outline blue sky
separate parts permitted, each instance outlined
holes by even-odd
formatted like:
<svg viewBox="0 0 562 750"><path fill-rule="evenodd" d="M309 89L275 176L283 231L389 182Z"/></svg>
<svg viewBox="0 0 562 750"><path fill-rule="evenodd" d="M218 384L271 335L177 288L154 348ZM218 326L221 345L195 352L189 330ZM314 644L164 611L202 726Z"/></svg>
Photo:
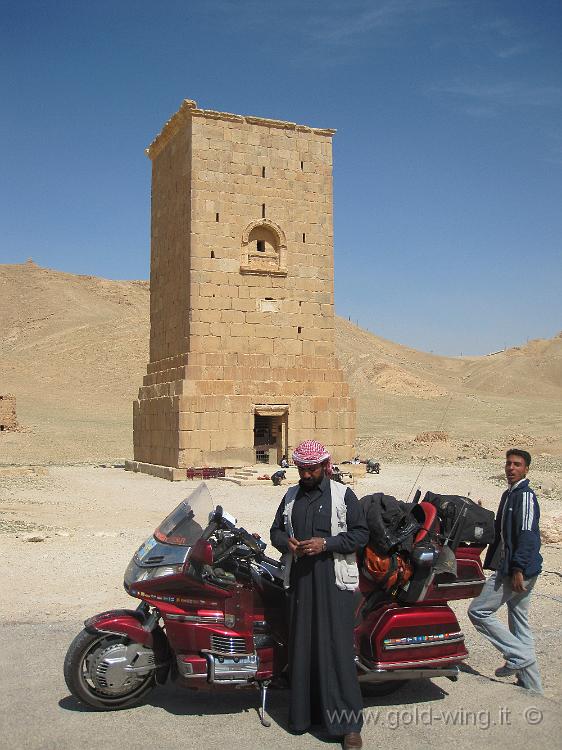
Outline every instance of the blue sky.
<svg viewBox="0 0 562 750"><path fill-rule="evenodd" d="M336 311L385 338L438 354L480 354L558 332L562 325L562 4L557 0L517 0L201 0L121 1L2 0L0 40L1 79L0 262L13 263L33 258L38 264L66 271L115 278L149 278L150 163L142 151L185 97L204 107L334 128Z"/></svg>

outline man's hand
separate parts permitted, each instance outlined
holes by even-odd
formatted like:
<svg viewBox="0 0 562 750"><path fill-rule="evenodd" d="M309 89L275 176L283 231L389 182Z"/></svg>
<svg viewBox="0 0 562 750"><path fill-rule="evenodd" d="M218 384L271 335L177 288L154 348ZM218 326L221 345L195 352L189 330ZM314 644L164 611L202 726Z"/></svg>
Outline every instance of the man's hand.
<svg viewBox="0 0 562 750"><path fill-rule="evenodd" d="M297 539L293 537L289 537L288 541L288 545L289 551L290 552L294 555L299 555L299 547L300 543Z"/></svg>
<svg viewBox="0 0 562 750"><path fill-rule="evenodd" d="M522 571L518 570L518 571L513 572L511 579L512 588L515 593L521 593L525 591L524 579Z"/></svg>
<svg viewBox="0 0 562 750"><path fill-rule="evenodd" d="M299 542L299 553L303 555L317 555L324 551L324 547L325 539L315 537L310 539Z"/></svg>

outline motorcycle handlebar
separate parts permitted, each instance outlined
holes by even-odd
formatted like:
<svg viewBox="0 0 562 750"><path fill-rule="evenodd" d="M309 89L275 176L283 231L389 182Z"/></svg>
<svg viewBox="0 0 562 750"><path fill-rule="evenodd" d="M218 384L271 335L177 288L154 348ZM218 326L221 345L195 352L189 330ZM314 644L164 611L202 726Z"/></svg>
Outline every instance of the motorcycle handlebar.
<svg viewBox="0 0 562 750"><path fill-rule="evenodd" d="M254 552L261 555L265 549L267 545L254 537L254 536L245 530L245 529L241 527L237 530L239 533L242 541Z"/></svg>
<svg viewBox="0 0 562 750"><path fill-rule="evenodd" d="M262 555L267 546L265 543L256 538L242 527L237 527L224 517L223 513L223 509L221 505L217 506L210 522L203 535L204 540L208 540L213 533L222 525L235 533L239 540L249 548L253 552L258 555Z"/></svg>

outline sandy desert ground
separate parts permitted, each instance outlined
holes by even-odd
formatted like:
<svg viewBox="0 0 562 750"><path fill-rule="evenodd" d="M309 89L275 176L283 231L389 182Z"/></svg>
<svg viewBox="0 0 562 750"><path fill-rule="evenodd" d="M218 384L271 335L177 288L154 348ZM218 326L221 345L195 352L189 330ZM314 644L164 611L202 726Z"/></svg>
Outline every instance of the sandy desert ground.
<svg viewBox="0 0 562 750"><path fill-rule="evenodd" d="M85 617L110 607L134 605L122 588L122 573L133 551L194 484L168 482L114 468L131 456L131 403L145 371L148 341L148 283L120 282L70 275L28 264L0 267L0 392L17 395L19 429L0 433L0 539L5 560L0 606L2 691L0 695L0 719L10 747L37 750L128 746L147 741L169 749L200 743L212 748L224 745L225 732L231 747L322 747L325 739L310 734L294 739L286 733L287 694L275 693L271 708L273 727L262 731L255 714L256 695L237 693L218 704L212 697L160 688L141 707L109 715L83 710L70 698L62 677L63 654ZM553 745L560 736L560 649L562 602L562 337L531 343L487 357L451 359L422 353L388 342L337 318L337 346L358 404L358 453L382 461L382 474L360 480L354 488L360 496L379 489L405 499L416 488L469 495L495 510L503 486L503 452L516 443L534 453L531 477L541 502L545 568L534 593L532 616L546 696L533 698L509 682L492 677L500 656L474 632L466 617L466 601L453 605L466 635L470 656L460 681L417 681L390 698L367 701L369 710L382 713L365 728L366 747L385 743L392 747L491 747L503 743L515 748ZM216 480L209 482L213 495L246 526L265 536L283 490L268 484L245 488Z"/></svg>

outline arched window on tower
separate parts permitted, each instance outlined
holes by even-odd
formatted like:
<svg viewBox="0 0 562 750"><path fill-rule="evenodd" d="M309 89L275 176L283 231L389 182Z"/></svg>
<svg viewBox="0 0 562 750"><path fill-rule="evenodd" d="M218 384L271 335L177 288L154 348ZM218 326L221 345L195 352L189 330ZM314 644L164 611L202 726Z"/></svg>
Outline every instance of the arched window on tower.
<svg viewBox="0 0 562 750"><path fill-rule="evenodd" d="M286 244L284 234L280 228L266 219L250 224L244 232L242 239L241 273L252 273L278 275L286 275Z"/></svg>
<svg viewBox="0 0 562 750"><path fill-rule="evenodd" d="M260 259L266 258L277 259L279 254L278 245L279 245L277 236L270 228L264 225L260 225L252 229L248 238L250 246L248 252L249 258L259 253Z"/></svg>

